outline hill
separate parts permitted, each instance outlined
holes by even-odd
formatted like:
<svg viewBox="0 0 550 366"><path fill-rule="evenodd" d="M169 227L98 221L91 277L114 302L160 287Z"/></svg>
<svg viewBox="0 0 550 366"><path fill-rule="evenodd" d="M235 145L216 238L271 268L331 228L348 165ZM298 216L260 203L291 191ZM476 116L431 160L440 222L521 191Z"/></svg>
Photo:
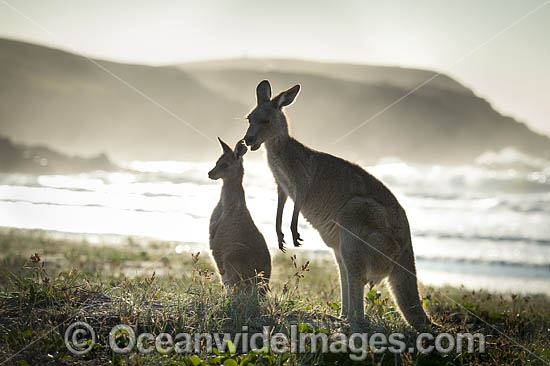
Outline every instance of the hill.
<svg viewBox="0 0 550 366"><path fill-rule="evenodd" d="M139 94L83 57L74 54L26 43L8 40L0 40L0 109L2 113L0 124L1 134L31 144L45 144L65 153L91 155L105 150L112 158L126 160L132 159L155 160L169 159L194 160L203 159L205 155L214 158L219 152L215 138L219 132L227 139L236 139L241 132L227 126L235 122L233 118L247 108L208 89L184 72L173 67L155 67L96 61L103 66L211 137L213 141L209 141Z"/></svg>
<svg viewBox="0 0 550 366"><path fill-rule="evenodd" d="M201 70L218 71L222 69L233 69L266 72L277 72L321 75L327 77L370 84L387 84L403 89L412 89L433 76L435 72L427 70L375 65L353 64L330 62L319 62L297 59L275 59L241 58L237 59L210 60L197 62L192 62L181 65L184 70ZM442 74L430 82L430 86L454 91L462 93L473 94L472 91L448 76Z"/></svg>
<svg viewBox="0 0 550 366"><path fill-rule="evenodd" d="M95 156L86 158L77 156L68 156L42 146L31 146L13 143L10 139L0 136L0 173L48 174L66 174L86 172L97 170L109 171L118 169L118 167L111 162L105 154L99 154Z"/></svg>
<svg viewBox="0 0 550 366"><path fill-rule="evenodd" d="M346 138L335 144L338 138L381 111L435 74L431 71L391 67L315 62L296 60L282 60L237 59L185 64L180 67L205 85L242 103L253 98L253 92L258 80L266 78L271 81L275 92L299 82L302 88L296 103L289 109L292 130L295 135L312 146L357 160L370 161L387 156L393 156L408 161L431 163L468 163L487 150L499 150L511 146L528 154L550 158L550 141L548 137L533 132L525 125L496 111L485 99L478 97L469 89L445 75L441 75L381 114Z"/></svg>
<svg viewBox="0 0 550 366"><path fill-rule="evenodd" d="M312 147L358 161L371 162L390 155L409 161L432 163L467 163L487 150L498 150L511 146L525 153L541 157L550 157L550 139L529 130L525 125L500 114L485 100L476 96L472 91L449 77L442 75L388 110L342 141L333 143L341 136L388 106L435 73L430 71L392 67L322 63L299 60L262 60L246 59L224 60L158 67L125 64L96 60L100 64L139 90L135 91L82 56L31 44L0 39L0 133L25 143L46 145L64 153L89 155L104 151L116 159L211 161L220 153L214 137L220 136L229 141L235 141L244 135L246 124L243 117L255 103L254 89L260 79L269 78L276 91L300 83L303 87L297 102L288 109L293 133ZM144 97L141 92L189 123L212 139L205 138ZM261 158L260 154L250 154L250 158Z"/></svg>

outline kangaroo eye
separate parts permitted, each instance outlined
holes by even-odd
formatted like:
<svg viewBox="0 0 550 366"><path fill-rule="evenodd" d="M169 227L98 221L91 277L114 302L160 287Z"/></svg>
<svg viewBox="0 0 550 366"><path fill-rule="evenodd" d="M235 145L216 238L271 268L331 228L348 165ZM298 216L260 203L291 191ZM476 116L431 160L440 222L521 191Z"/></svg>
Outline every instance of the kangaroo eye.
<svg viewBox="0 0 550 366"><path fill-rule="evenodd" d="M226 163L222 163L221 165L220 163L220 168L223 169L227 168L228 164Z"/></svg>

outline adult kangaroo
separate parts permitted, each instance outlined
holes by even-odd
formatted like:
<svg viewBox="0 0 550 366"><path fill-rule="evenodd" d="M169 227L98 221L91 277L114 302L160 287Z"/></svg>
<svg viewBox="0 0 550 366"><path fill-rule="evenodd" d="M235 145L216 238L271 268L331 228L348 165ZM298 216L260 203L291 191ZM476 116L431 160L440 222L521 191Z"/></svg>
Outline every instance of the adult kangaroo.
<svg viewBox="0 0 550 366"><path fill-rule="evenodd" d="M288 196L294 201L291 229L294 246L301 246L298 230L298 216L300 212L320 234L325 243L333 250L340 271L342 296L342 316L348 318L353 323L364 319L364 287L367 283L376 284L386 278L393 297L406 321L416 329L422 330L431 324L422 307L418 290L414 257L409 226L406 213L390 190L380 181L355 164L329 154L313 150L290 136L288 124L283 108L291 104L300 90L300 85L296 85L271 98L271 84L265 79L256 87L257 104L248 115L249 126L244 140L255 152L264 142L267 152L267 161L277 183L278 203L276 218L276 229L280 249L284 251L284 237L281 227L283 209Z"/></svg>
<svg viewBox="0 0 550 366"><path fill-rule="evenodd" d="M209 229L210 233L210 248L224 285L233 288L240 288L244 287L252 291L258 285L260 294L265 294L271 274L271 260L269 251L263 236L256 226L247 208L242 182L244 173L242 156L247 152L247 148L242 140L237 143L234 150L222 140L218 138L222 149L222 153L215 166L208 174L209 178L215 180L222 178L223 184L220 199L211 216Z"/></svg>

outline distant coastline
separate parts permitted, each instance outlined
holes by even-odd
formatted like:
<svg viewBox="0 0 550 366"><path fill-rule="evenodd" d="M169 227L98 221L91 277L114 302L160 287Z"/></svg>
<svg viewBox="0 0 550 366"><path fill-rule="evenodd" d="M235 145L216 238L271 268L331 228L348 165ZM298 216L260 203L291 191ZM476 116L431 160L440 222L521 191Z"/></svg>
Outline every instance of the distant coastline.
<svg viewBox="0 0 550 366"><path fill-rule="evenodd" d="M71 174L98 170L111 171L120 169L115 164L111 162L107 155L102 153L92 157L70 156L66 155L43 146L33 146L15 143L9 139L0 135L0 173L45 174Z"/></svg>
<svg viewBox="0 0 550 366"><path fill-rule="evenodd" d="M90 156L102 151L116 161L153 160L214 161L217 157L216 135L233 142L243 137L246 126L244 117L254 103L253 91L259 80L268 78L277 88L298 83L302 85L300 101L287 108L292 134L310 146L356 162L371 164L390 155L406 162L426 164L468 164L486 151L499 151L508 147L538 158L550 159L550 141L548 137L532 131L523 122L502 114L485 99L447 75L441 75L389 109L385 109L424 81L437 74L433 71L410 68L321 62L286 59L234 59L155 67L95 60L101 65L156 101L157 105L114 78L82 56L38 45L0 38L1 65L0 70L0 109L3 115L0 124L1 134L22 143L43 145L70 154ZM262 154L250 154L249 160L262 160ZM348 131L354 131L337 143Z"/></svg>

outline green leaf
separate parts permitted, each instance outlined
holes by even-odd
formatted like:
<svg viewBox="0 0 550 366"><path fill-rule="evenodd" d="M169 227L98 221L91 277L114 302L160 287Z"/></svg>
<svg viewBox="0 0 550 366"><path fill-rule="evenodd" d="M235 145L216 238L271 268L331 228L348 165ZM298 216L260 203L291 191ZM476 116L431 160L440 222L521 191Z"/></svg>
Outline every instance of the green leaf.
<svg viewBox="0 0 550 366"><path fill-rule="evenodd" d="M201 362L200 358L195 355L194 355L190 357L189 360L192 364L194 366L198 366L202 363Z"/></svg>
<svg viewBox="0 0 550 366"><path fill-rule="evenodd" d="M311 332L312 329L310 328L308 324L302 323L301 322L298 326L298 331L301 333Z"/></svg>
<svg viewBox="0 0 550 366"><path fill-rule="evenodd" d="M291 356L291 354L287 352L288 353L285 353L281 356L280 361L281 364L285 363Z"/></svg>
<svg viewBox="0 0 550 366"><path fill-rule="evenodd" d="M224 357L222 356L216 356L216 357L211 359L208 361L210 365L221 365Z"/></svg>
<svg viewBox="0 0 550 366"><path fill-rule="evenodd" d="M226 359L223 364L225 366L238 366L237 362L235 360L231 359Z"/></svg>
<svg viewBox="0 0 550 366"><path fill-rule="evenodd" d="M374 301L376 297L376 290L372 289L374 290L372 290L367 293L367 297L370 301Z"/></svg>
<svg viewBox="0 0 550 366"><path fill-rule="evenodd" d="M228 349L231 355L234 355L236 352L236 347L232 341L228 340L227 343Z"/></svg>

